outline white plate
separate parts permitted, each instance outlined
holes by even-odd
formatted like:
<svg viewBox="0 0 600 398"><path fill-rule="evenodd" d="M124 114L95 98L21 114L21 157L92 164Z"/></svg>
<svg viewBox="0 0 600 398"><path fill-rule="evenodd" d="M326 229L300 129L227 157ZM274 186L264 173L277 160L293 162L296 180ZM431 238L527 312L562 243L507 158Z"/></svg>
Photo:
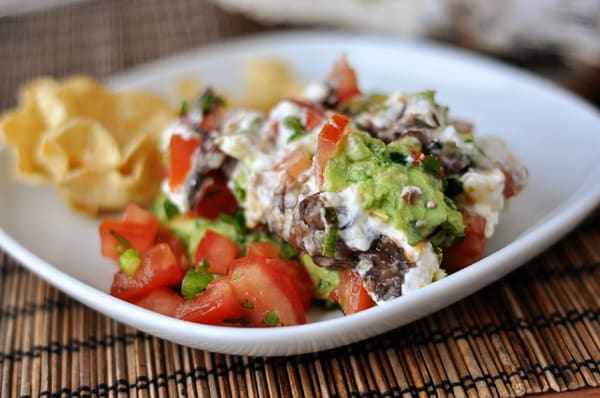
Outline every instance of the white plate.
<svg viewBox="0 0 600 398"><path fill-rule="evenodd" d="M503 276L546 248L570 230L600 202L600 115L594 108L567 92L531 75L480 57L435 45L386 37L331 33L307 33L300 32L265 36L217 45L156 62L115 77L109 82L119 89L147 89L172 97L174 82L182 76L196 76L203 82L233 90L239 82L241 65L250 58L277 57L287 62L305 79L320 79L340 53L345 52L357 70L363 89L415 91L430 88L438 89L438 101L450 105L452 114L475 122L477 133L502 136L526 163L530 171L530 185L509 207L488 247L488 256L476 264L405 297L348 317L312 310L308 325L263 329L241 329L206 326L176 320L130 305L107 294L115 269L112 263L100 257L97 221L80 216L68 209L52 189L20 185L11 179L5 151L0 153L0 244L28 268L71 296L106 315L147 332L175 342L216 352L255 355L288 355L327 349L374 336L429 314L470 294Z"/></svg>

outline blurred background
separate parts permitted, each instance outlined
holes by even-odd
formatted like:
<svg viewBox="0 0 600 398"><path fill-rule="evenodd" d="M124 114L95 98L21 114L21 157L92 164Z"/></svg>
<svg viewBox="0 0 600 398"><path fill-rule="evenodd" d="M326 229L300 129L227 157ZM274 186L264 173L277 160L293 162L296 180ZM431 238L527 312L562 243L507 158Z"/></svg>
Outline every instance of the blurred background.
<svg viewBox="0 0 600 398"><path fill-rule="evenodd" d="M458 0L173 0L0 0L0 110L14 105L17 87L34 76L47 75L59 77L77 73L101 78L133 65L227 38L274 30L318 28L376 32L433 40L485 54L529 70L569 88L600 107L600 0L516 0L494 1Z"/></svg>

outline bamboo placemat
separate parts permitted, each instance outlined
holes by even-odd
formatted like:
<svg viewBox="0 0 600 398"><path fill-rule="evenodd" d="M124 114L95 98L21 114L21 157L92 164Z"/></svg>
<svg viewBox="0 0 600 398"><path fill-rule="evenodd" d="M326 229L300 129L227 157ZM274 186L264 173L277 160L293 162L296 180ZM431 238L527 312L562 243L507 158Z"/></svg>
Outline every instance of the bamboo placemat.
<svg viewBox="0 0 600 398"><path fill-rule="evenodd" d="M242 357L216 354L192 349L167 342L108 319L60 293L0 252L0 397L25 396L141 396L145 397L204 396L248 397L291 396L305 397L366 396L510 397L553 391L571 391L600 384L600 215L597 211L565 239L514 273L474 295L431 316L370 340L325 352L285 358ZM80 73L101 77L144 61L222 38L265 29L239 16L226 14L202 0L156 1L152 0L104 1L87 2L24 16L0 19L0 110L13 105L17 87L26 80L42 74L57 76Z"/></svg>

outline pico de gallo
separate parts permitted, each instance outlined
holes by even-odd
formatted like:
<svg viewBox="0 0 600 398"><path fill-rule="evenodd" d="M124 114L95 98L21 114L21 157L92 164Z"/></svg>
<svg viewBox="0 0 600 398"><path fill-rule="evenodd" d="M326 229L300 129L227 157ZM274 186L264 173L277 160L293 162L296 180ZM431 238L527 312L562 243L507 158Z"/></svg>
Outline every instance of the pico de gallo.
<svg viewBox="0 0 600 398"><path fill-rule="evenodd" d="M472 124L450 118L447 108L435 102L435 92L366 94L359 88L356 72L342 57L323 81L309 84L300 98L284 98L266 115L255 110L227 109L224 98L208 88L193 103L183 102L179 118L164 131L163 142L167 171L161 194L150 211L130 204L118 220L104 220L99 227L103 255L118 262L110 294L140 306L188 321L214 325L262 327L285 326L306 323L306 312L314 301L349 315L409 293L481 259L487 239L491 237L507 200L519 193L527 184L527 169L500 140L475 138Z"/></svg>

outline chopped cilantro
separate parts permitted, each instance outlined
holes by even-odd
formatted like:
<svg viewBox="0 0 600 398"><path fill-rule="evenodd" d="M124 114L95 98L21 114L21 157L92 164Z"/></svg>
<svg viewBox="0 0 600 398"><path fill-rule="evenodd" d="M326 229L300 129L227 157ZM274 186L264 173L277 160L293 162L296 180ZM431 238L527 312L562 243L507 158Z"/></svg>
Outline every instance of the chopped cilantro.
<svg viewBox="0 0 600 398"><path fill-rule="evenodd" d="M244 202L246 198L246 193L245 189L241 187L241 186L237 180L233 180L233 190L234 194L239 202Z"/></svg>
<svg viewBox="0 0 600 398"><path fill-rule="evenodd" d="M254 307L253 303L248 300L244 300L241 304L242 308L251 309L255 308Z"/></svg>
<svg viewBox="0 0 600 398"><path fill-rule="evenodd" d="M446 179L446 186L444 192L445 195L449 197L453 197L462 193L463 191L463 184L461 180L457 178L451 177Z"/></svg>
<svg viewBox="0 0 600 398"><path fill-rule="evenodd" d="M165 199L163 203L163 205L167 219L169 220L173 218L175 216L179 214L179 210L177 206L171 201L169 199Z"/></svg>
<svg viewBox="0 0 600 398"><path fill-rule="evenodd" d="M265 318L263 322L268 325L274 327L281 323L279 318L277 314L274 310L271 310L266 313Z"/></svg>
<svg viewBox="0 0 600 398"><path fill-rule="evenodd" d="M179 113L179 117L183 117L187 115L189 108L189 104L187 100L183 100L185 101L182 101Z"/></svg>
<svg viewBox="0 0 600 398"><path fill-rule="evenodd" d="M397 152L390 152L390 160L395 163L403 165L407 165L408 161L408 157L405 155L401 153Z"/></svg>
<svg viewBox="0 0 600 398"><path fill-rule="evenodd" d="M118 253L123 253L125 250L130 248L131 246L130 242L127 239L117 232L112 229L108 232L117 240L118 244L115 245L115 251Z"/></svg>
<svg viewBox="0 0 600 398"><path fill-rule="evenodd" d="M293 131L292 135L288 139L288 143L293 141L307 134L307 133L299 118L294 116L288 116L282 120L285 126Z"/></svg>
<svg viewBox="0 0 600 398"><path fill-rule="evenodd" d="M237 280L241 278L242 276L243 278L243 273L236 273L232 275L232 280Z"/></svg>
<svg viewBox="0 0 600 398"><path fill-rule="evenodd" d="M426 156L421 162L421 166L423 170L427 173L436 177L439 177L441 172L441 164L438 158L432 155L428 156Z"/></svg>
<svg viewBox="0 0 600 398"><path fill-rule="evenodd" d="M213 93L212 90L208 90L200 97L200 104L201 114L205 115L211 112L217 108L217 107L225 105L225 100L221 97Z"/></svg>

